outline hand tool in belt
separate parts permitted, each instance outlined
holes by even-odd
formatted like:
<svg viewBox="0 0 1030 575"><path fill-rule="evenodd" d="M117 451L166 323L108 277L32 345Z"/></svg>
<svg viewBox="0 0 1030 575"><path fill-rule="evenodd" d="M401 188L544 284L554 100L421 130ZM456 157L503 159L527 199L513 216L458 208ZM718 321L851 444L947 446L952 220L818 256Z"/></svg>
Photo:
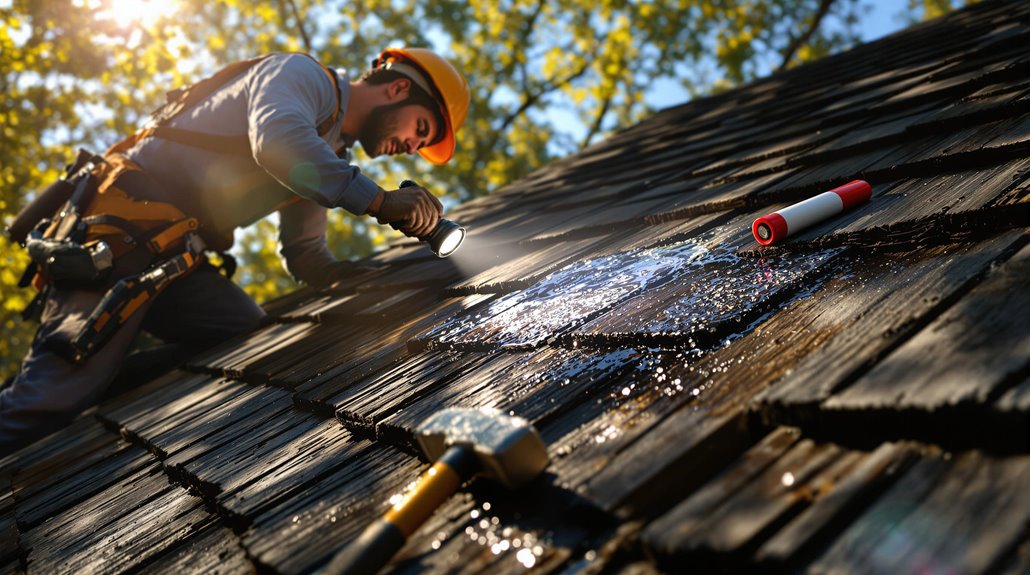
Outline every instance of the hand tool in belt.
<svg viewBox="0 0 1030 575"><path fill-rule="evenodd" d="M111 288L91 314L83 328L71 343L71 360L76 363L82 363L93 353L104 345L130 317L146 303L154 298L173 281L195 268L202 258L205 247L203 240L196 234L191 232L186 235L186 251L156 264L140 274L122 279Z"/></svg>

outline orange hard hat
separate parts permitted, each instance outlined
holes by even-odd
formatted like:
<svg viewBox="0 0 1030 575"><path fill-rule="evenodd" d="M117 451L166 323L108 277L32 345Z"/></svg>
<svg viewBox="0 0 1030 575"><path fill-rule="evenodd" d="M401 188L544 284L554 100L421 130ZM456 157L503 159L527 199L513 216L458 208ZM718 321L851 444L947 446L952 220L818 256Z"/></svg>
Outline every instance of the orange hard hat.
<svg viewBox="0 0 1030 575"><path fill-rule="evenodd" d="M419 48L400 48L392 47L384 50L373 63L373 67L385 67L396 70L409 78L438 100L445 125L443 135L430 145L421 148L417 151L423 158L436 165L446 164L452 157L455 147L455 134L462 125L467 115L470 99L470 91L464 78L448 61L429 49Z"/></svg>

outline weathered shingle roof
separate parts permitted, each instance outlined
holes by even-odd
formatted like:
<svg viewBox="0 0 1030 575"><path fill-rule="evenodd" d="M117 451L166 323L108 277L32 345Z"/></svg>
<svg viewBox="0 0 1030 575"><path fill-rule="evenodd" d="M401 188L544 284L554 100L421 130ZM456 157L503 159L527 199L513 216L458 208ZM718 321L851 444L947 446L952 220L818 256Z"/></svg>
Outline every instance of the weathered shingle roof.
<svg viewBox="0 0 1030 575"><path fill-rule="evenodd" d="M86 414L68 428L0 462L0 572L138 571L180 573L311 572L360 532L426 466L414 454L412 427L444 406L493 407L531 419L549 446L552 463L544 477L515 494L479 480L454 497L412 538L394 566L398 572L613 572L767 569L858 572L1026 572L1030 567L1030 245L1030 4L1018 1L983 3L844 53L666 111L451 213L470 233L466 246L450 260L435 259L424 247L403 243L371 258L385 269L329 292L300 291L269 304L272 322ZM760 248L749 231L753 218L859 177L874 185L873 201L771 248Z"/></svg>

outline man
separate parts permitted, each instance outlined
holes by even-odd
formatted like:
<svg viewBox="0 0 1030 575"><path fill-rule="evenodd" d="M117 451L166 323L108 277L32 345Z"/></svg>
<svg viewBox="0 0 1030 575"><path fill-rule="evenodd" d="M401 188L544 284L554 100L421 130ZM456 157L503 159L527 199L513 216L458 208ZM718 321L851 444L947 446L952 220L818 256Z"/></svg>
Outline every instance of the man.
<svg viewBox="0 0 1030 575"><path fill-rule="evenodd" d="M443 213L441 203L422 187L384 190L346 160L349 147L358 142L370 156L418 153L434 164L445 164L454 153L455 134L465 119L470 94L463 78L446 60L426 49L387 49L360 79L350 82L341 71L332 71L305 54L275 54L235 65L216 77L221 85L162 120L157 129L145 129L110 149L105 164L120 162L138 170L119 180L129 198L159 206L166 204L199 222L198 232L209 248L227 249L233 230L279 210L281 253L289 272L298 280L317 287L327 286L356 272L352 264L336 261L326 246L327 209L338 207L394 225L411 238L429 235ZM0 391L0 455L7 454L62 426L100 398L115 377L136 334L142 329L193 352L255 328L264 314L258 304L206 262L175 281L128 318L108 342L79 364L59 352L80 331L104 294L104 290L58 287L48 292L36 338L12 384Z"/></svg>

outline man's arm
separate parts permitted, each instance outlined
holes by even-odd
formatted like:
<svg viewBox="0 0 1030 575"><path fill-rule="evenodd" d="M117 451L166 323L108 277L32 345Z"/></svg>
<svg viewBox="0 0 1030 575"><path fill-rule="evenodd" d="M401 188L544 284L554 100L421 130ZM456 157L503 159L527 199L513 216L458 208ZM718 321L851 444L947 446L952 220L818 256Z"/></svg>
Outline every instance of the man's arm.
<svg viewBox="0 0 1030 575"><path fill-rule="evenodd" d="M253 70L248 85L248 132L255 161L288 189L325 207L341 207L357 215L364 214L380 188L356 167L337 157L334 151L317 133L317 124L331 114L337 103L335 87L319 64L303 54L276 55L261 63Z"/></svg>
<svg viewBox="0 0 1030 575"><path fill-rule="evenodd" d="M346 262L338 262L328 248L326 240L327 220L327 209L310 200L296 201L280 209L280 234L280 253L283 257L286 269L296 280L317 288L326 287L341 279L344 271L354 266Z"/></svg>

